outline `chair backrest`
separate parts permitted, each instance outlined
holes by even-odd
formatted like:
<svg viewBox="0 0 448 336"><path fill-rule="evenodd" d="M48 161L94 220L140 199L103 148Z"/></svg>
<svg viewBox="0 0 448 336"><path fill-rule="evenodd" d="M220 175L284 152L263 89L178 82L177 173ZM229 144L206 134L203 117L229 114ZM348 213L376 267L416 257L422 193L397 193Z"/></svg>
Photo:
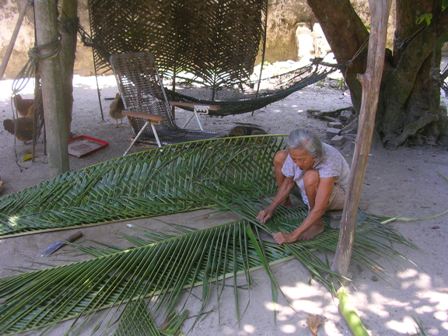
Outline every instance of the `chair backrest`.
<svg viewBox="0 0 448 336"><path fill-rule="evenodd" d="M162 81L158 73L155 63L154 56L148 52L124 52L126 53L115 54L110 57L110 61L126 111L135 112L140 112L162 116L164 120L159 127L171 129L177 129L171 113L170 107L164 90ZM131 123L135 131L140 130L142 121L132 118Z"/></svg>

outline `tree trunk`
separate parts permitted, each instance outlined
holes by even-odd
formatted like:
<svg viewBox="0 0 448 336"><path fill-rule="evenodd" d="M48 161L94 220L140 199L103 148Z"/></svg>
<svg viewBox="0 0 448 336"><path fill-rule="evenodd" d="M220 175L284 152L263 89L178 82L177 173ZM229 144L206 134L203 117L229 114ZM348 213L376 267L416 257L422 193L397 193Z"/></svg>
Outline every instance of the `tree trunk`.
<svg viewBox="0 0 448 336"><path fill-rule="evenodd" d="M63 0L60 10L60 26L59 28L61 36L61 56L60 54L63 86L64 105L66 113L67 133L70 134L72 117L73 99L73 74L77 41L77 31L78 23L77 10L78 0Z"/></svg>
<svg viewBox="0 0 448 336"><path fill-rule="evenodd" d="M60 46L60 42L58 38L57 19L57 11L56 0L34 0L36 20L36 24L37 46L39 50L39 67L41 75L42 85L42 92L45 124L48 149L48 160L50 176L54 176L69 170L69 161L68 159L66 117L64 111L62 83L59 54Z"/></svg>
<svg viewBox="0 0 448 336"><path fill-rule="evenodd" d="M394 41L394 52L386 51L385 65L378 109L376 128L384 144L394 147L407 143L434 143L440 134L439 122L441 118L439 81L440 57L442 42L447 39L448 31L448 10L442 11L440 7L440 0L420 0L416 1L396 0L396 27ZM361 47L368 34L367 30L353 9L349 0L307 0L310 6L319 21L338 62L344 65ZM361 93L359 84L355 82L355 74L364 71L366 53L361 53L352 65L349 64L344 76L351 93L354 108L358 111ZM431 24L417 23L417 18L426 13L432 13Z"/></svg>
<svg viewBox="0 0 448 336"><path fill-rule="evenodd" d="M356 77L358 73L363 73L365 69L367 50L367 41L369 37L368 31L359 17L354 10L349 0L308 0L308 3L321 26L339 64L345 66L342 70L345 80L350 89L353 106L358 112L361 104L361 86ZM357 57L355 56L358 52L360 53Z"/></svg>
<svg viewBox="0 0 448 336"><path fill-rule="evenodd" d="M389 72L383 82L381 104L378 113L377 129L384 143L389 146L396 147L406 142L418 144L427 143L435 143L440 133L436 126L441 118L439 77L441 54L442 36L438 33L439 28L441 8L436 4L441 1L425 0L411 2L402 0L397 0L397 9L396 20L397 28L395 34L393 62ZM424 13L432 13L433 17L430 25L417 24L417 17Z"/></svg>
<svg viewBox="0 0 448 336"><path fill-rule="evenodd" d="M361 195L365 172L367 167L368 155L370 151L375 122L375 118L383 70L385 52L387 29L387 24L391 2L391 0L369 0L369 5L371 13L371 31L369 41L367 64L366 72L358 76L362 86L362 100L360 114L358 131L349 180L349 186L346 197L341 222L341 227L336 254L333 262L332 269L342 275L347 276L348 269L350 262L357 218L358 207Z"/></svg>

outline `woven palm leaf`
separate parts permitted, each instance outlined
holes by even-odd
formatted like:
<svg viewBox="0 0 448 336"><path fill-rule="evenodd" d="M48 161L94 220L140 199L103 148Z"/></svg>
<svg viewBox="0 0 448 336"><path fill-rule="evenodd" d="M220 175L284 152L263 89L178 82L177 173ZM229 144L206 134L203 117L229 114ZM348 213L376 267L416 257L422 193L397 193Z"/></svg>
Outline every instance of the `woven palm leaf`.
<svg viewBox="0 0 448 336"><path fill-rule="evenodd" d="M126 306L119 321L117 329L113 335L116 336L141 336L145 335L154 336L161 336L163 335L157 326L154 320L148 311L144 300L139 300L132 302Z"/></svg>
<svg viewBox="0 0 448 336"><path fill-rule="evenodd" d="M148 309L147 305L143 299L139 299L127 305L124 310L119 320L118 326L113 334L115 336L174 336L181 335L181 328L183 323L188 316L188 312L186 311L181 314L174 314L170 317L162 328L158 327L155 322Z"/></svg>
<svg viewBox="0 0 448 336"><path fill-rule="evenodd" d="M212 186L224 181L237 185L259 186L250 192L260 195L273 192L275 187L271 168L273 155L283 146L283 136L255 136L251 137L225 138L199 141L166 146L111 160L85 168L77 172L69 172L31 188L0 198L0 236L10 236L78 226L89 225L188 211L213 205L201 190L208 185Z"/></svg>
<svg viewBox="0 0 448 336"><path fill-rule="evenodd" d="M381 224L387 219L365 213L359 209L360 214L357 219L357 233L352 254L352 261L366 267L382 276L382 266L371 256L384 257L391 259L399 258L408 260L391 245L394 243L404 245L410 248L417 248L391 227ZM323 220L326 227L325 233L310 241L284 245L284 251L289 255L293 256L322 284L329 290L333 291L335 282L340 280L339 275L331 271L328 265L315 254L315 252L335 252L339 238L339 231L329 229L329 217L324 215ZM207 187L209 198L213 200L218 208L232 212L238 215L248 222L255 226L259 225L256 217L259 210L264 208L268 205L268 201L255 198L248 198L244 186L233 185L225 182L221 182L218 193L214 193L212 188ZM277 215L261 228L270 234L281 231L293 231L307 216L308 211L306 207L291 209L280 207L276 210Z"/></svg>
<svg viewBox="0 0 448 336"><path fill-rule="evenodd" d="M162 1L144 0L117 1L113 0L89 0L90 27L96 67L100 72L110 70L109 59L111 55L122 52L149 51L156 56L158 66L162 71L175 74L181 71L186 71L195 75L196 79L215 89L224 85L230 85L248 80L251 73L264 31L264 19L267 9L267 0L168 0Z"/></svg>

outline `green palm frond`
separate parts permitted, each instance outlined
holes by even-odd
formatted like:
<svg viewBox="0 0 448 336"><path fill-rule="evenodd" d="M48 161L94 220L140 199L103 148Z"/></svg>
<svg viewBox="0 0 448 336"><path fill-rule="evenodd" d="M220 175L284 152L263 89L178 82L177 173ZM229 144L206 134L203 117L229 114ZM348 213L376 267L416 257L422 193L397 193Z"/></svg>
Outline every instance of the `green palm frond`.
<svg viewBox="0 0 448 336"><path fill-rule="evenodd" d="M410 242L390 226L381 224L384 218L370 215L361 211L358 217L356 240L353 247L352 258L354 262L364 266L381 276L383 268L379 264L374 257L400 258L404 260L409 261L405 256L397 251L392 244L395 243L415 249L415 245ZM220 208L237 214L253 225L271 234L280 231L292 231L303 221L307 214L307 208L289 209L281 206L276 210L277 214L266 225L260 225L255 219L258 211L268 205L266 200L255 200L246 196L247 194L242 187L223 182L219 187L220 193L214 193L212 189L207 189L208 195ZM329 217L323 217L327 228L325 232L312 240L284 245L285 252L299 260L310 273L314 277L330 291L334 291L334 282L340 281L339 275L333 272L328 264L321 259L315 252L325 252L332 253L336 251L337 244L339 237L339 231L329 229Z"/></svg>
<svg viewBox="0 0 448 336"><path fill-rule="evenodd" d="M276 216L264 225L260 225L256 219L258 211L269 204L265 201L248 198L244 186L238 186L223 182L214 188L220 189L220 193L214 193L212 188L206 187L209 199L213 199L217 206L237 214L253 225L270 234L280 231L291 231L299 225L307 215L307 208L301 208L288 211L288 209L280 207L276 212L282 214ZM293 256L303 264L313 276L329 290L333 289L333 282L338 280L338 275L331 270L328 264L323 261L310 250L303 247L301 243L296 244L290 244L284 245L285 252Z"/></svg>
<svg viewBox="0 0 448 336"><path fill-rule="evenodd" d="M231 276L234 290L237 318L241 315L241 303L238 294L240 286L237 275L242 274L250 288L251 282L250 270L263 268L271 279L273 300L277 297L278 286L270 264L295 257L306 267L315 279L332 291L334 281L339 280L324 259L325 253L334 253L338 239L338 230L328 229L311 241L279 246L261 239L263 233L293 230L307 215L306 209L292 209L280 208L268 225L260 225L255 219L257 212L266 204L262 197L273 192L272 157L284 144L281 136L257 136L199 141L156 149L113 160L63 175L34 187L0 199L0 236L10 236L83 225L94 225L114 221L167 214L207 207L223 209L237 214L243 219L200 230L174 226L171 233L140 232L138 237L130 236L124 237L135 247L124 250L105 245L98 248L80 246L81 250L92 255L93 259L0 279L0 334L10 334L48 327L69 319L74 319L73 327L85 324L90 320L93 313L106 308L115 307L107 324L113 324L114 316L125 320L129 312L143 313L137 303L144 298L151 300L151 314L172 313L185 290L191 292L194 286L202 285L202 313L209 301L211 291L216 289L218 302ZM353 260L377 272L381 272L380 258L403 257L392 244L412 245L387 225L382 225L377 217L366 215L360 217L354 244ZM144 317L142 322L149 331L154 325L152 318ZM123 313L118 309L124 305Z"/></svg>
<svg viewBox="0 0 448 336"><path fill-rule="evenodd" d="M185 311L180 314L174 313L169 316L163 325L159 328L148 310L147 303L142 299L131 302L127 305L121 315L115 331L112 335L117 336L179 336L182 334L181 329L184 322L188 316L188 311Z"/></svg>
<svg viewBox="0 0 448 336"><path fill-rule="evenodd" d="M237 308L239 307L237 274L246 274L246 281L250 283L249 270L262 267L276 282L268 264L293 257L298 258L318 281L331 288L331 280L327 279L331 271L326 263L318 257L320 253L335 252L339 231L329 229L311 241L282 246L259 240L258 232L265 227L252 225L250 221L245 219L202 230L186 230L179 235L169 235L164 239L142 246L108 254L90 260L0 279L0 298L3 303L0 309L0 333L5 334L45 327L67 319L85 316L98 310L147 297L153 300L155 314L162 308L172 312L185 289L202 284L203 310L207 304L212 288L216 288L219 298L228 277L235 277L231 284L234 288ZM381 271L377 258L399 255L390 242L402 242L406 244L406 240L398 234L389 226L382 225L367 215L365 222L358 226L353 255L354 261L371 267L373 271ZM282 208L272 220L273 226L265 230L278 229L287 230L292 228L305 217L304 209L290 209ZM244 211L249 211L249 200Z"/></svg>
<svg viewBox="0 0 448 336"><path fill-rule="evenodd" d="M31 188L0 198L0 236L11 236L57 229L100 224L123 220L182 212L202 208L213 205L201 192L202 187L226 181L238 185L257 185L259 194L274 192L274 183L272 177L272 157L283 145L283 136L251 136L197 141L158 148L111 160L85 168L77 172L69 172Z"/></svg>
<svg viewBox="0 0 448 336"><path fill-rule="evenodd" d="M253 268L266 267L257 252L258 248L254 242L247 239L248 222L236 221L207 229L190 232L148 245L101 256L90 260L0 279L0 298L3 303L0 309L0 334L13 333L52 325L66 319L75 318L109 307L145 297L155 299L156 311L163 306L164 310L173 310L183 290L207 282L206 289L210 290L210 284L214 282L219 292L225 287L227 278ZM269 262L287 257L280 246L271 243L265 250L264 258ZM208 298L208 294L204 292L203 297Z"/></svg>
<svg viewBox="0 0 448 336"><path fill-rule="evenodd" d="M146 335L151 336L163 336L162 332L158 328L154 320L148 311L145 303L143 299L132 302L125 307L121 317L117 328L113 335L116 336L142 336Z"/></svg>
<svg viewBox="0 0 448 336"><path fill-rule="evenodd" d="M416 328L416 334L415 332L414 336L426 336L428 335L425 330L423 323L419 317L415 316L412 317L412 318L414 321Z"/></svg>

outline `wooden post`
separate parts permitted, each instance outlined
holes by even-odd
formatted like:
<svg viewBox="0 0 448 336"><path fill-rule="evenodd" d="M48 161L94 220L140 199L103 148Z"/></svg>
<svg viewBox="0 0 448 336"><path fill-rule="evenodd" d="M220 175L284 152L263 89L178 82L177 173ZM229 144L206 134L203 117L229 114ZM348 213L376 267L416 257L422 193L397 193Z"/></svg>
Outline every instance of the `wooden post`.
<svg viewBox="0 0 448 336"><path fill-rule="evenodd" d="M364 178L373 135L379 93L383 70L385 53L387 26L391 3L391 0L369 0L369 4L371 16L371 29L369 42L366 73L358 75L358 79L361 83L362 87L362 99L359 119L359 123L354 154L351 167L351 172L349 180L349 189L345 200L343 213L341 221L341 226L336 254L332 265L332 269L342 275L347 276L349 266L351 257L354 238L358 207L361 195Z"/></svg>
<svg viewBox="0 0 448 336"><path fill-rule="evenodd" d="M0 67L0 80L3 79L4 74L5 72L11 55L21 26L25 15L29 5L30 4L28 0L26 0L26 1L23 5L22 9L20 11L18 19L14 30L8 46L4 55L1 66Z"/></svg>
<svg viewBox="0 0 448 336"><path fill-rule="evenodd" d="M66 118L66 114L64 110L62 76L59 56L60 44L58 31L57 12L57 4L56 0L35 0L36 31L37 45L40 57L39 62L39 67L41 75L43 104L48 154L49 173L51 177L69 170L68 150L67 147L68 136Z"/></svg>
<svg viewBox="0 0 448 336"><path fill-rule="evenodd" d="M73 73L77 41L77 36L78 18L77 14L78 0L62 0L60 19L61 49L61 65L64 94L64 102L66 114L67 128L68 135L70 134L71 126L73 102Z"/></svg>

